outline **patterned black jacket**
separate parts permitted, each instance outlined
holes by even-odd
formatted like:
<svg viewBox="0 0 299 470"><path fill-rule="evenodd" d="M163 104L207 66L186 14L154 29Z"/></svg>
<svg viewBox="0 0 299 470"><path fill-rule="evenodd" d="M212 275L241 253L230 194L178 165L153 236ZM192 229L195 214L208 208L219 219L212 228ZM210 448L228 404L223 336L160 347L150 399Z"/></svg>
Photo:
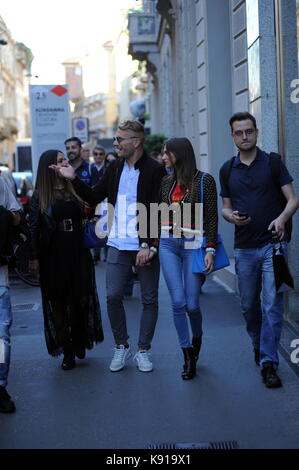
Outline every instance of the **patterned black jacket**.
<svg viewBox="0 0 299 470"><path fill-rule="evenodd" d="M162 180L160 199L160 203L164 202L169 206L172 204L173 210L169 212L167 219L163 218L163 213L160 220L160 230L181 231L186 236L190 236L197 233L200 228L196 224L195 210L199 211L199 206L195 203L201 203L200 192L200 184L203 173L198 170L195 174L189 191L187 191L183 199L179 203L172 203L172 193L177 183L174 173L166 176ZM203 183L204 202L203 207L203 227L204 235L207 240L207 244L216 245L218 225L217 198L217 191L214 178L209 174L205 172ZM178 204L180 216L177 218L176 204ZM186 207L189 202L189 208ZM188 214L187 210L191 210ZM190 212L191 217L188 217Z"/></svg>

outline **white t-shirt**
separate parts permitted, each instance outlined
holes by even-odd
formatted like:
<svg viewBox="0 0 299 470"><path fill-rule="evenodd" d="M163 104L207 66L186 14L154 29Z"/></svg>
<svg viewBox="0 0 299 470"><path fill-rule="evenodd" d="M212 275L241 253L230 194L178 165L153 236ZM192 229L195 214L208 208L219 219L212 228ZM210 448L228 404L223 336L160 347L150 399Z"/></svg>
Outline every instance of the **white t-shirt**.
<svg viewBox="0 0 299 470"><path fill-rule="evenodd" d="M22 209L13 194L8 187L4 180L0 174L0 205L9 210L14 211L18 211ZM8 274L8 266L0 266L0 292L2 287L8 287L9 283Z"/></svg>

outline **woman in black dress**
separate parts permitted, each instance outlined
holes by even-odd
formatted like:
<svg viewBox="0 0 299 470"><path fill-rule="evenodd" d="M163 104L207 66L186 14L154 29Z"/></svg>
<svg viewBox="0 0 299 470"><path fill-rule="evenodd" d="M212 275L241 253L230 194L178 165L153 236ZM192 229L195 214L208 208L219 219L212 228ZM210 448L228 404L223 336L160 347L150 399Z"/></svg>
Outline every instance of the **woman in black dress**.
<svg viewBox="0 0 299 470"><path fill-rule="evenodd" d="M39 272L42 298L46 344L49 354L55 356L64 353L64 358L61 366L64 371L76 367L75 356L81 359L85 358L85 350L92 348L94 343L101 342L103 338L100 307L97 294L93 261L89 250L83 247L83 224L84 218L83 203L75 193L71 184L52 171L49 166L54 164L61 165L65 159L64 154L57 150L47 150L41 156L39 162L35 190L31 200L29 214L29 222L32 241L32 251L30 265L30 271L35 274Z"/></svg>

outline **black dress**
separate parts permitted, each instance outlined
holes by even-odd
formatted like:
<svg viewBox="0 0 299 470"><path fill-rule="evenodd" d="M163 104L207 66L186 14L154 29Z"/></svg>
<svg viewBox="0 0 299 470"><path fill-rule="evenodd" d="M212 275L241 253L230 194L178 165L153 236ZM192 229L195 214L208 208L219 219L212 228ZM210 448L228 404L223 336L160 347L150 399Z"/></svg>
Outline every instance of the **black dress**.
<svg viewBox="0 0 299 470"><path fill-rule="evenodd" d="M94 267L90 251L83 247L83 229L82 225L83 213L81 206L74 199L69 197L63 191L57 198L52 206L52 217L55 222L56 230L52 233L47 249L41 250L39 254L40 270L40 278L43 308L46 343L49 354L56 356L62 353L64 349L92 348L94 343L101 342L103 338L100 307L96 287ZM72 219L73 230L69 231L57 230L61 225L61 220Z"/></svg>

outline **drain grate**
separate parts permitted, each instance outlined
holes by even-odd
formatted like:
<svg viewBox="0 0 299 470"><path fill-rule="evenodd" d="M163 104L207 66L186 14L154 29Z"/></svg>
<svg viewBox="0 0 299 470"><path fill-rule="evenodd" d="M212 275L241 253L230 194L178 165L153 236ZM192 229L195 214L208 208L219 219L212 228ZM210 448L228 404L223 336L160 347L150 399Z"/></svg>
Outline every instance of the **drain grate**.
<svg viewBox="0 0 299 470"><path fill-rule="evenodd" d="M237 441L219 441L215 442L192 443L171 443L151 444L147 447L150 449L239 449Z"/></svg>
<svg viewBox="0 0 299 470"><path fill-rule="evenodd" d="M29 303L27 304L16 304L12 306L12 310L15 312L20 311L34 311L38 309L38 303Z"/></svg>

